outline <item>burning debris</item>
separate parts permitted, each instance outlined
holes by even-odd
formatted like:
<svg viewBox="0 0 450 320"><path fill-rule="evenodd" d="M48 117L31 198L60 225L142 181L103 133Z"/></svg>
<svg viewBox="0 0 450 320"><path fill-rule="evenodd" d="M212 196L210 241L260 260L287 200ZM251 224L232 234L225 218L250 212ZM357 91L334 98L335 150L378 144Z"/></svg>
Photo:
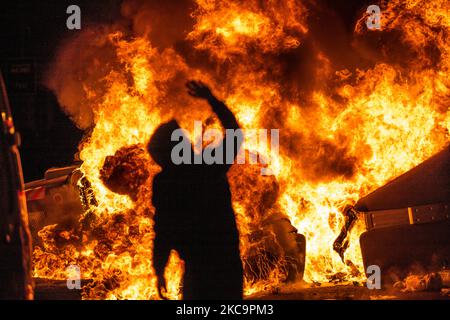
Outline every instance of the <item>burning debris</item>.
<svg viewBox="0 0 450 320"><path fill-rule="evenodd" d="M450 287L450 273L449 269L444 271L438 272L422 275L410 275L403 280L395 283L393 287L400 290L403 292L430 291L439 291L442 289Z"/></svg>
<svg viewBox="0 0 450 320"><path fill-rule="evenodd" d="M106 186L115 193L128 195L135 201L136 201L140 187L147 182L150 175L149 168L148 169L149 158L143 147L138 145L134 145L120 148L113 156L107 156L104 164L100 172L101 179Z"/></svg>
<svg viewBox="0 0 450 320"><path fill-rule="evenodd" d="M276 278L276 283L292 282L302 280L305 266L305 254L306 246L304 236L298 233L296 228L292 226L288 218L282 211L277 202L279 195L279 185L274 176L265 176L260 174L260 166L233 166L228 175L240 233L247 236L241 238L241 255L243 260L246 286L250 288L253 284L261 289L270 286ZM238 190L243 185L252 185L259 187L255 189ZM247 198L251 198L254 202L248 202Z"/></svg>
<svg viewBox="0 0 450 320"><path fill-rule="evenodd" d="M344 209L343 214L345 218L344 224L338 236L333 244L333 248L340 256L342 261L344 262L344 254L347 249L349 245L349 235L353 226L354 226L355 222L358 218L358 213L353 207L349 206Z"/></svg>

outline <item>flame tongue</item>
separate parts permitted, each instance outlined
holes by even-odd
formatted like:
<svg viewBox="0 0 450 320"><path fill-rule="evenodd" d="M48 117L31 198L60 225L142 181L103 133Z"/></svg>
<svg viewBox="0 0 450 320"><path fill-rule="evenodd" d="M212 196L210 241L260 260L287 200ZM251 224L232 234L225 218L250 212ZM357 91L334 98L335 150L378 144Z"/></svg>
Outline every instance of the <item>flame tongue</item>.
<svg viewBox="0 0 450 320"><path fill-rule="evenodd" d="M287 216L293 226L306 236L307 250L305 280L309 282L334 279L361 280L363 276L358 237L365 227L357 220L351 231L344 264L332 245L345 222L342 211L362 196L418 164L448 144L450 120L449 103L449 38L448 1L390 1L384 16L382 35L399 37L401 41L386 44L385 51L401 42L402 54L414 56L414 60L402 61L380 57L385 62L347 70L338 70L324 52L315 47L310 54L317 66L309 76L316 85L303 90L286 66L286 52L295 56L310 31L306 24L306 6L295 0L269 1L262 6L260 1L228 1L198 0L194 28L187 36L187 43L192 46L190 54L185 56L171 48L160 50L153 47L146 37L128 38L122 33L107 28L86 32L63 49L53 71L50 85L67 111L80 127L93 129L80 146L81 169L91 186L97 202L82 217L83 226L66 233L54 226L46 227L41 233L43 245L35 247L35 276L64 279L65 267L71 263L79 265L84 278L93 280L84 290L84 298L129 299L149 299L158 298L152 266L153 210L151 203L151 180L159 168L131 146L145 145L157 126L173 116L189 131L194 120L205 120L211 116L207 107L189 99L182 89L184 79L200 77L210 84L223 97L245 129L280 128L280 155L271 155L268 149L256 144L246 144L246 150L267 156L275 176L270 179L253 177L251 166L235 166L229 177L233 195L233 202L241 238L241 255L245 264L253 253L271 246L281 248L277 260L261 262L269 267L263 278L255 279L253 274L246 274L246 294L279 284L285 279L284 249L272 238L263 220L275 212ZM104 184L114 166L108 166L125 154L137 155L140 160L120 161L124 175L144 159L149 162L140 183L129 181L134 193L112 191ZM165 276L169 279L168 297L179 298L183 265L174 251ZM372 45L363 42L372 38L359 22L354 34L362 47ZM80 65L65 63L79 45L85 46ZM209 57L197 70L196 54ZM257 230L263 230L260 242L251 242Z"/></svg>

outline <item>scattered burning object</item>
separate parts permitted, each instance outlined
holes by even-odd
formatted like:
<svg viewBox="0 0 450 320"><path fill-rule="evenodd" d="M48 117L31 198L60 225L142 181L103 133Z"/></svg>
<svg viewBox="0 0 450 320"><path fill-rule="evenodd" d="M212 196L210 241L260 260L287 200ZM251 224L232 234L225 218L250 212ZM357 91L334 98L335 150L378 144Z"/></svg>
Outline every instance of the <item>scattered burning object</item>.
<svg viewBox="0 0 450 320"><path fill-rule="evenodd" d="M61 168L53 168L46 171L44 175L44 179L31 182L25 184L26 195L30 225L30 230L32 234L34 243L39 243L37 233L43 228L48 225L58 224L61 228L70 229L76 225L83 212L83 208L78 187L78 181L81 175L78 165Z"/></svg>
<svg viewBox="0 0 450 320"><path fill-rule="evenodd" d="M116 155L106 157L103 167L100 171L100 175L102 180L107 187L116 193L129 195L132 199L136 200L139 189L146 181L150 175L147 164L148 160L148 156L142 146L136 145L132 146L127 146L120 149L114 154Z"/></svg>
<svg viewBox="0 0 450 320"><path fill-rule="evenodd" d="M420 276L418 275L410 275L403 281L396 282L394 285L395 288L399 289L404 292L430 291L438 291L444 288L450 288L450 270L443 270L445 271L431 273Z"/></svg>

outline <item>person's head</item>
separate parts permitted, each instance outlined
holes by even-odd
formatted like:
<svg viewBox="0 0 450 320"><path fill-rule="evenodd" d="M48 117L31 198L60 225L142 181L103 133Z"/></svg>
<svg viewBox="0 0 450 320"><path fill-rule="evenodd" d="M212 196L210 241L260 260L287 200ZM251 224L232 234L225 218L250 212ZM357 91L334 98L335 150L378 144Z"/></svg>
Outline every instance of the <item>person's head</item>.
<svg viewBox="0 0 450 320"><path fill-rule="evenodd" d="M156 129L151 138L147 146L148 151L154 161L163 168L166 168L174 165L171 158L171 154L173 147L179 142L171 141L171 137L174 130L181 129L176 120L172 120L162 124Z"/></svg>

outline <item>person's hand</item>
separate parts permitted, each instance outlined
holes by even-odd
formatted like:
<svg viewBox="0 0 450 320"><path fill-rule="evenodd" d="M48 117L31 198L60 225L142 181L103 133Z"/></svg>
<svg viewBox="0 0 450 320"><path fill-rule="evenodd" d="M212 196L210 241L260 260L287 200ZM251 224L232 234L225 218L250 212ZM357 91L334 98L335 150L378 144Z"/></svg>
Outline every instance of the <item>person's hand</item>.
<svg viewBox="0 0 450 320"><path fill-rule="evenodd" d="M192 80L186 83L186 86L190 95L197 98L209 99L214 97L211 91L207 85L200 81L196 81Z"/></svg>

